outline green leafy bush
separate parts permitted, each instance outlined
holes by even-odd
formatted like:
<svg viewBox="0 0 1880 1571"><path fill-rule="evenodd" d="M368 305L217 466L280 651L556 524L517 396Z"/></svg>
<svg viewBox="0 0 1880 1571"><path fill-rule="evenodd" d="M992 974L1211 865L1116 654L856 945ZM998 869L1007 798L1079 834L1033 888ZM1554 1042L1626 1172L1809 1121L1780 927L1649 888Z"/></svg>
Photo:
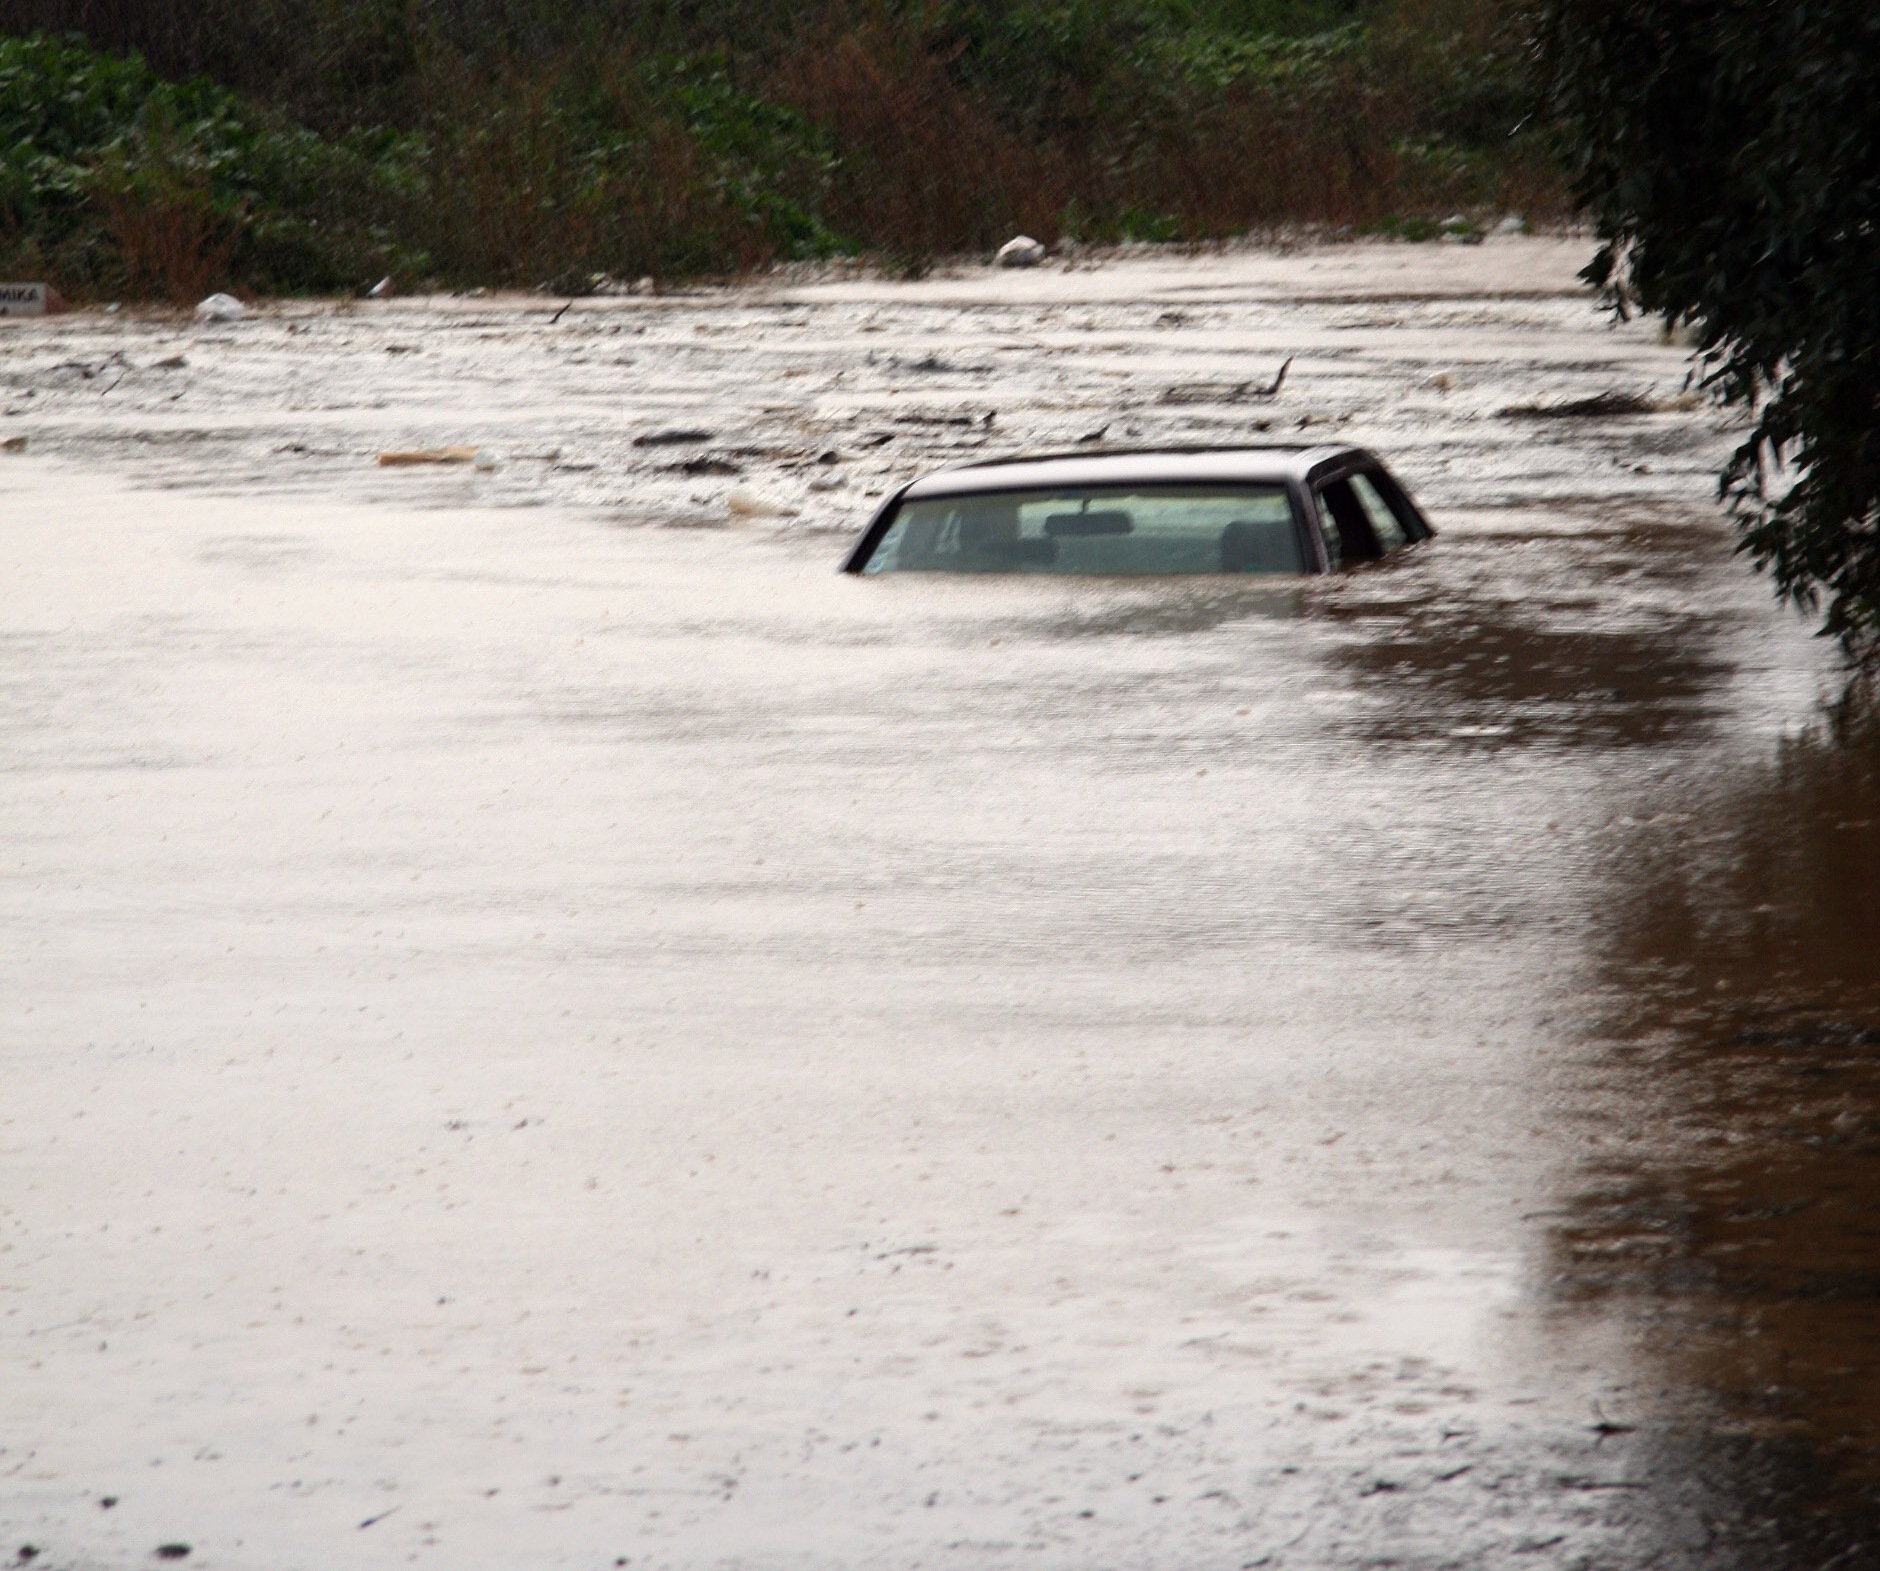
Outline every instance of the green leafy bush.
<svg viewBox="0 0 1880 1571"><path fill-rule="evenodd" d="M1596 0L1546 0L1541 34L1553 103L1575 183L1605 242L1588 275L1621 310L1637 309L1696 327L1705 384L1756 421L1724 472L1721 489L1738 510L1744 547L1786 595L1807 608L1826 600L1826 627L1859 663L1880 668L1880 95L1880 13L1864 0L1808 0L1776 7L1753 0L1637 0L1619 8Z"/></svg>
<svg viewBox="0 0 1880 1571"><path fill-rule="evenodd" d="M269 122L228 91L202 79L173 84L156 77L140 58L104 55L77 41L41 36L0 39L0 249L52 265L68 286L180 297L237 278L264 289L314 289L349 284L396 253L380 220L402 179L397 138L356 136L341 144L326 141L303 129Z"/></svg>
<svg viewBox="0 0 1880 1571"><path fill-rule="evenodd" d="M704 159L716 191L755 230L763 232L777 255L788 260L826 256L853 249L852 244L828 226L824 212L837 162L827 133L796 110L738 89L722 50L701 58L661 58L649 70L655 89L673 102Z"/></svg>
<svg viewBox="0 0 1880 1571"><path fill-rule="evenodd" d="M779 0L0 0L0 29L89 27L89 43L44 33L7 39L0 60L0 248L75 287L182 296L210 277L262 290L353 288L387 270L448 283L581 284L595 273L705 274L859 249L913 273L944 252L989 247L1012 235L1201 240L1292 222L1357 225L1517 201L1528 211L1554 200L1545 168L1505 135L1524 80L1498 16L1505 0L831 0L808 9Z"/></svg>

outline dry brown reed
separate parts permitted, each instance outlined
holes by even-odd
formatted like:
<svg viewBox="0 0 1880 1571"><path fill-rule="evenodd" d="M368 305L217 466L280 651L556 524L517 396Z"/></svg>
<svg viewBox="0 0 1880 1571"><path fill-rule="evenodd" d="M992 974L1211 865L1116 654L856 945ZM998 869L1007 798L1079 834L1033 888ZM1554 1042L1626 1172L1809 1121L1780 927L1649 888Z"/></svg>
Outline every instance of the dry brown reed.
<svg viewBox="0 0 1880 1571"><path fill-rule="evenodd" d="M757 267L770 259L767 238L729 209L705 172L699 146L680 123L653 112L638 96L636 63L624 54L597 68L593 62L550 61L525 74L510 71L498 79L453 62L435 70L425 83L425 120L431 128L425 195L411 222L434 266L448 276L515 284L561 282L577 288L579 275L727 271ZM581 117L569 112L569 83L578 76L592 95Z"/></svg>
<svg viewBox="0 0 1880 1571"><path fill-rule="evenodd" d="M912 25L896 26L884 12L854 22L831 16L782 55L764 87L828 132L839 160L830 207L834 227L874 246L913 257L992 244L1020 228L1049 241L1074 187L1061 149L1026 142L1004 127L993 110L961 88L948 73L946 57L935 51Z"/></svg>
<svg viewBox="0 0 1880 1571"><path fill-rule="evenodd" d="M178 181L157 189L104 185L98 193L106 231L119 259L122 292L129 297L187 303L196 301L228 281L231 262L240 239L239 216L216 214L205 192Z"/></svg>

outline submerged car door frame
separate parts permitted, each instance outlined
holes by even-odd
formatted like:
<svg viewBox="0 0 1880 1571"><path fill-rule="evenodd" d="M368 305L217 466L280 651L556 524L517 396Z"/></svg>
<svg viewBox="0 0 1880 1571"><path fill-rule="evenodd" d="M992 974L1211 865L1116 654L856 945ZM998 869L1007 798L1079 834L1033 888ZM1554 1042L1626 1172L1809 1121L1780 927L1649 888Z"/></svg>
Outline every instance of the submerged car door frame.
<svg viewBox="0 0 1880 1571"><path fill-rule="evenodd" d="M910 480L893 491L881 502L848 555L841 564L840 572L850 574L860 574L889 526L903 498L915 482Z"/></svg>
<svg viewBox="0 0 1880 1571"><path fill-rule="evenodd" d="M1405 533L1405 546L1433 537L1435 531L1408 494L1378 460L1364 450L1358 449L1337 454L1312 466L1298 483L1294 502L1311 525L1310 531L1325 572L1334 570L1342 564L1331 561L1319 525L1319 495L1325 487L1361 475L1373 485ZM1378 549L1370 556L1345 560L1377 560L1388 554ZM1375 532L1366 520L1364 527L1376 546ZM1340 520L1341 538L1345 530Z"/></svg>

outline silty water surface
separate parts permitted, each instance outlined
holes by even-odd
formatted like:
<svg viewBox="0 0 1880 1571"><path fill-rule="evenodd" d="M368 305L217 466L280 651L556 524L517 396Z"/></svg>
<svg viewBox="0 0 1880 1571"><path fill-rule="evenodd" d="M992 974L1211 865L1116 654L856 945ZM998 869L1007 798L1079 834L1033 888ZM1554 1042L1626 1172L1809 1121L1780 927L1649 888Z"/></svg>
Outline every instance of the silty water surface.
<svg viewBox="0 0 1880 1571"><path fill-rule="evenodd" d="M1828 654L1733 560L1708 495L1729 432L1678 400L1681 353L1599 317L1572 282L1584 245L1537 241L1125 260L1090 269L605 302L443 301L273 308L230 330L90 315L8 329L2 366L29 453L3 467L8 815L0 1523L58 1564L115 1564L188 1541L196 1563L853 1566L1863 1565L1871 1443L1875 779L1857 722L1836 724ZM946 455L1078 441L1355 438L1386 453L1444 530L1405 559L1321 583L848 580L830 567L873 492ZM497 472L379 470L378 449L451 441L501 454ZM1594 421L1500 415L1614 389L1657 400L1659 412Z"/></svg>

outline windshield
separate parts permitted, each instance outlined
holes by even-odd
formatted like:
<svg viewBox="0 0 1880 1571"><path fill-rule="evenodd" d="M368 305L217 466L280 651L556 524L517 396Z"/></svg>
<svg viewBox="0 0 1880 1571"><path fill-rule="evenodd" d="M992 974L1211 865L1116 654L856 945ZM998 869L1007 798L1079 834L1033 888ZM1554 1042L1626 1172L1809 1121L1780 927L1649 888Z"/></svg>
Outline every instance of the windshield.
<svg viewBox="0 0 1880 1571"><path fill-rule="evenodd" d="M1093 488L985 493L906 501L863 566L864 573L891 571L1014 572L1114 574L1298 573L1306 570L1289 500L1283 485L1244 485Z"/></svg>

